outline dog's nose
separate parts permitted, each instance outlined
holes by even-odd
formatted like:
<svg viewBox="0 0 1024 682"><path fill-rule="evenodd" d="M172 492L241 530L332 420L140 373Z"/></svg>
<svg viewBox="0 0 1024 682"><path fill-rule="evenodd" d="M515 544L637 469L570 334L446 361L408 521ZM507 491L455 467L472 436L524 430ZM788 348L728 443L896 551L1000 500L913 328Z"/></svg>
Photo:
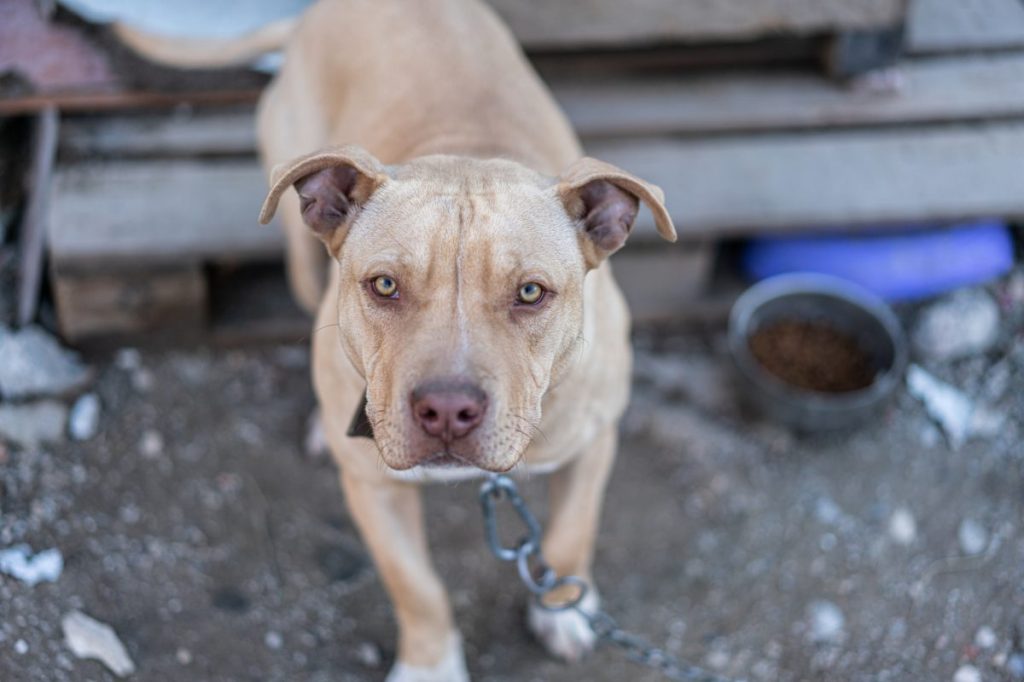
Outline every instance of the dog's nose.
<svg viewBox="0 0 1024 682"><path fill-rule="evenodd" d="M470 383L438 382L431 382L414 390L411 397L413 414L423 431L448 443L465 436L471 432L482 422L487 403L486 394L478 387Z"/></svg>

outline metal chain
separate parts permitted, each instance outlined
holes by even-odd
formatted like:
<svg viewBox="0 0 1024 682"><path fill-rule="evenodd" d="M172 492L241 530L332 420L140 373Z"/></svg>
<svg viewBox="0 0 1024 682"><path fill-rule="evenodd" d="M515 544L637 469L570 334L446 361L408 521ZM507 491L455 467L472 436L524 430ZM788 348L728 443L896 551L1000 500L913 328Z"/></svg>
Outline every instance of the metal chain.
<svg viewBox="0 0 1024 682"><path fill-rule="evenodd" d="M531 593L537 606L551 612L574 610L585 618L598 640L614 645L623 650L629 660L659 671L667 678L681 682L730 682L699 667L680 661L663 649L653 646L641 638L622 629L612 617L603 611L587 612L581 606L588 589L586 582L575 576L560 576L546 563L541 549L542 529L522 498L514 481L506 476L495 473L481 486L480 495L486 540L491 553L499 560L516 563L520 579ZM525 527L526 533L512 546L503 545L498 532L496 505L500 500L507 500ZM555 590L572 585L578 590L570 599L553 605L545 602L543 598Z"/></svg>

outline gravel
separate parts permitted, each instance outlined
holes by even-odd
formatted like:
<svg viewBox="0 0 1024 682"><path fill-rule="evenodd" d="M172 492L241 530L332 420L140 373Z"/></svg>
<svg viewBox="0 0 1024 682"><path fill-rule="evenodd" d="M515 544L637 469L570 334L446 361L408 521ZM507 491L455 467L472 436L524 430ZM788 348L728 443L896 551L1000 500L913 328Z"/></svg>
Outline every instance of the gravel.
<svg viewBox="0 0 1024 682"><path fill-rule="evenodd" d="M1021 497L1023 395L1008 389L999 407L1009 416L1001 431L988 438L970 438L956 451L941 439L928 449L919 442L925 407L903 393L884 416L854 432L806 438L715 404L735 389L728 383L707 388L721 393L713 402L697 398L702 388L638 378L604 508L594 571L606 608L622 625L686 660L719 664L723 675L760 682L950 680L967 664L985 680L1024 679L1019 633L1024 605L1024 501ZM332 461L302 455L307 421L314 403L308 377L308 353L297 346L279 349L143 351L128 353L127 369L100 363L94 391L102 403L102 427L92 439L7 451L0 475L0 546L58 547L68 561L58 581L34 586L0 575L0 680L113 681L113 674L96 661L77 659L63 641L60 619L71 610L82 611L115 629L142 680L380 682L394 659L394 616L345 507ZM495 564L483 547L475 483L426 488L425 512L435 566L449 588L475 682L661 681L608 648L571 667L549 659L522 624L526 597L510 567ZM659 334L641 338L641 352L669 364L682 355L691 366L718 367L727 378L728 359L716 338ZM1011 387L1022 377L1024 354L997 345L985 361L933 370L944 381L981 389L994 364L1008 358ZM980 554L964 554L958 537L961 524L970 518L988 537ZM532 508L544 519L545 480L532 477L521 484ZM160 390L138 392L134 374L143 367ZM977 644L984 627L998 636L992 649ZM912 543L898 542L907 536L904 513L914 519ZM141 447L151 434L159 434L160 447ZM280 635L280 648L267 646L268 632Z"/></svg>

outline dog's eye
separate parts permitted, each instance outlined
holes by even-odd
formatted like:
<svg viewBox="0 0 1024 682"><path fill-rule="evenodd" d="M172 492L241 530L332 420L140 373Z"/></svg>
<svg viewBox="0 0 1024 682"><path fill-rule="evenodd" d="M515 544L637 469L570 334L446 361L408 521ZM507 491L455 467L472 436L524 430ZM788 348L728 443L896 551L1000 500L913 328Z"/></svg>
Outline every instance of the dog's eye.
<svg viewBox="0 0 1024 682"><path fill-rule="evenodd" d="M539 284L535 282L528 282L520 287L518 291L518 302L527 305L534 305L540 302L543 298L546 290Z"/></svg>
<svg viewBox="0 0 1024 682"><path fill-rule="evenodd" d="M379 296L387 298L398 298L398 286L396 280L386 275L382 275L375 278L372 282L373 291Z"/></svg>

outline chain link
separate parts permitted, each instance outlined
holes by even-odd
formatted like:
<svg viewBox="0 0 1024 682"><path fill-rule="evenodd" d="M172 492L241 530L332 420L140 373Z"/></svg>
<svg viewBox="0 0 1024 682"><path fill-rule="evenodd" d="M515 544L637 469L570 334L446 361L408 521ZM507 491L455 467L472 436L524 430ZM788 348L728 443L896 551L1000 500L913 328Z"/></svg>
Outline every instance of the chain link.
<svg viewBox="0 0 1024 682"><path fill-rule="evenodd" d="M660 672L667 678L681 682L730 682L726 679L677 659L662 648L654 647L644 640L622 629L612 617L602 610L590 612L584 610L581 604L588 591L586 582L575 576L560 576L546 563L541 549L542 529L522 498L514 481L506 476L495 473L481 486L480 495L486 539L490 552L501 561L515 562L521 581L533 595L536 604L547 611L558 612L572 609L583 616L598 639L622 649L629 660ZM498 532L496 506L502 499L509 502L525 528L525 533L514 546L503 545ZM578 589L572 598L556 604L547 604L543 598L557 589L571 585Z"/></svg>

